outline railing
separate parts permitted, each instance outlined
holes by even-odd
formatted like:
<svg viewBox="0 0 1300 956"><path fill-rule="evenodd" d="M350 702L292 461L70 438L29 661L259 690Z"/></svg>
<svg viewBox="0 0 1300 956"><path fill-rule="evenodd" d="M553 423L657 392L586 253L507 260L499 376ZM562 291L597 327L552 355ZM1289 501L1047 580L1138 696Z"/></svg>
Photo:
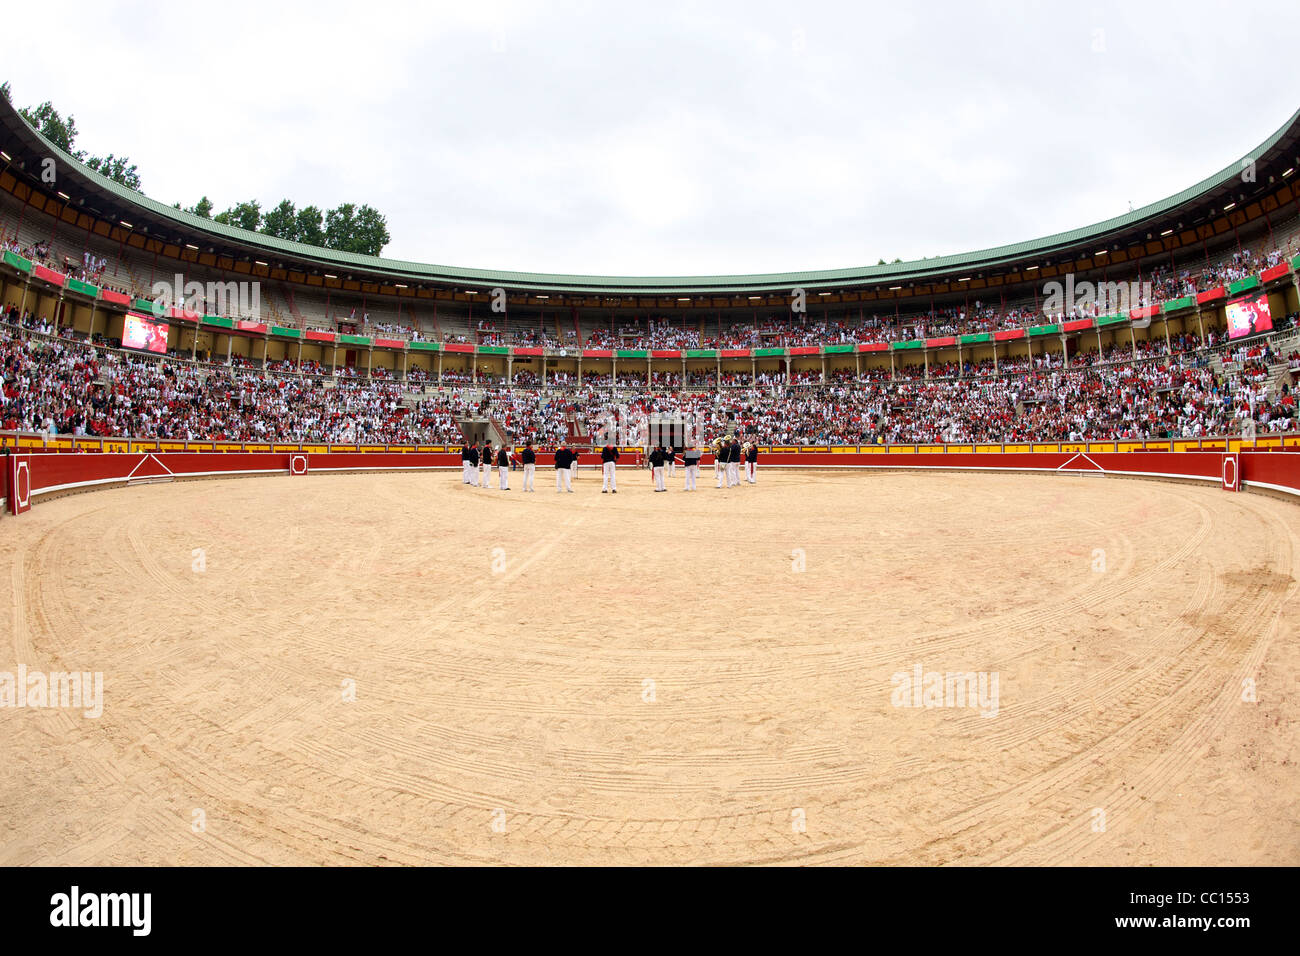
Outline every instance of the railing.
<svg viewBox="0 0 1300 956"><path fill-rule="evenodd" d="M1228 453L1243 451L1300 451L1300 432L1263 432L1252 439L1234 435L1149 440L1123 439L1100 441L1028 441L992 443L960 442L923 444L759 445L760 453L821 455L853 453L866 454L1033 453L1037 454L1218 451ZM40 432L0 431L0 449L30 453L75 454L133 454L191 452L264 453L296 452L317 454L340 453L459 453L462 443L432 443L412 445L324 442L247 442L216 440L194 441L115 437L109 438L63 435L50 436Z"/></svg>

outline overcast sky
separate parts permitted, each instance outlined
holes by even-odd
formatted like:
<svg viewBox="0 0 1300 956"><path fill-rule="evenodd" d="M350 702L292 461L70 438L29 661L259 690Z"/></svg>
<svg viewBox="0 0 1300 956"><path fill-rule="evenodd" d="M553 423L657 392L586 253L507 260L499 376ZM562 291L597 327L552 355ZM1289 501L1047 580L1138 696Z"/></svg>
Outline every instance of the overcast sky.
<svg viewBox="0 0 1300 956"><path fill-rule="evenodd" d="M455 3L133 3L59 3L50 40L7 42L1 70L21 107L48 100L77 119L81 149L130 155L153 199L190 205L206 193L219 210L244 199L329 207L345 201L372 204L389 218L388 257L454 266L621 275L741 273L846 267L974 250L1075 228L1170 195L1235 161L1283 124L1297 106L1300 4L1112 3L515 3L465 0Z"/></svg>

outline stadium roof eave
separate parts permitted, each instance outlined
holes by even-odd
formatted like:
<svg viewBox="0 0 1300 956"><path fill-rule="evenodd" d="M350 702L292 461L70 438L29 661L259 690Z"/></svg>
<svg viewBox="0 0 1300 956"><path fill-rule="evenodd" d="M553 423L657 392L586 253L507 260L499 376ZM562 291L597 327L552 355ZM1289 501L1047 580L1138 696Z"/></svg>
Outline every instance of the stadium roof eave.
<svg viewBox="0 0 1300 956"><path fill-rule="evenodd" d="M55 158L93 190L196 237L207 236L245 249L252 255L288 260L286 268L356 273L352 278L383 283L401 282L489 288L499 286L509 290L597 295L716 295L763 292L788 294L792 288L819 289L932 280L946 274L991 268L1089 246L1195 203L1210 192L1239 178L1246 163L1263 160L1297 124L1299 109L1264 142L1237 161L1179 193L1127 213L1080 228L1027 241L949 256L885 265L826 270L739 275L641 277L550 274L442 266L340 252L281 239L214 222L157 201L113 181L75 160L27 124L10 104L0 101L0 114L5 125L36 151Z"/></svg>

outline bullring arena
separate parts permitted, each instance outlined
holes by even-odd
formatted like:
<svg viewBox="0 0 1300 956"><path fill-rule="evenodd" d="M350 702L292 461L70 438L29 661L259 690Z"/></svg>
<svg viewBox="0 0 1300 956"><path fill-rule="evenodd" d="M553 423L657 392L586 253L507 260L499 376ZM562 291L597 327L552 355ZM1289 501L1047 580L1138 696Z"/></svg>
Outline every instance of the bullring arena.
<svg viewBox="0 0 1300 956"><path fill-rule="evenodd" d="M683 277L570 275L446 267L324 247L151 200L63 151L0 96L0 585L9 589L0 678L0 860L8 865L506 864L1293 865L1300 863L1296 566L1300 494L1300 111L1249 154L1183 192L1079 229L975 252L836 270ZM661 497L638 462L666 428L677 452L706 451L697 492L677 472ZM536 455L536 494L509 470L510 491L465 483L471 443L503 465ZM740 449L757 452L758 481L714 488L711 449ZM575 492L556 494L553 463L571 447L581 455ZM601 494L602 445L621 446L618 495Z"/></svg>
<svg viewBox="0 0 1300 956"><path fill-rule="evenodd" d="M844 863L946 864L1295 864L1300 854L1293 800L1297 785L1296 503L1264 494L1224 492L1219 484L1078 474L765 469L755 485L715 490L707 470L697 494L652 495L646 471L622 470L619 497L600 495L598 474L584 469L573 495L556 495L545 467L535 495L465 487L458 471L287 475L123 485L47 499L7 524L0 549L13 617L6 644L30 669L104 671L102 717L35 710L5 724L4 864ZM998 674L997 710L896 706L894 674L917 669ZM1254 681L1258 702L1243 703L1243 681Z"/></svg>

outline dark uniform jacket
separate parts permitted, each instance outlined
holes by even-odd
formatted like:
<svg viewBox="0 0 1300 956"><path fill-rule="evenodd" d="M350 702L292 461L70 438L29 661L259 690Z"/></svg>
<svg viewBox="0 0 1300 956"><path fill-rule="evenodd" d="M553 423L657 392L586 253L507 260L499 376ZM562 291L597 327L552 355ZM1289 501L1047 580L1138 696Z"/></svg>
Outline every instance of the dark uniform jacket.
<svg viewBox="0 0 1300 956"><path fill-rule="evenodd" d="M616 446L610 445L602 447L601 458L602 462L616 462L619 458L619 452Z"/></svg>
<svg viewBox="0 0 1300 956"><path fill-rule="evenodd" d="M566 447L562 447L555 452L555 467L557 470L569 468L576 457L572 451Z"/></svg>
<svg viewBox="0 0 1300 956"><path fill-rule="evenodd" d="M521 454L522 462L524 464L535 464L536 460L536 454L534 449L530 447L525 447Z"/></svg>
<svg viewBox="0 0 1300 956"><path fill-rule="evenodd" d="M503 446L497 454L497 465L500 467L508 467L510 462L508 450Z"/></svg>
<svg viewBox="0 0 1300 956"><path fill-rule="evenodd" d="M466 447L464 454L467 459L475 466L477 466L479 462L479 452L477 446L471 445Z"/></svg>

